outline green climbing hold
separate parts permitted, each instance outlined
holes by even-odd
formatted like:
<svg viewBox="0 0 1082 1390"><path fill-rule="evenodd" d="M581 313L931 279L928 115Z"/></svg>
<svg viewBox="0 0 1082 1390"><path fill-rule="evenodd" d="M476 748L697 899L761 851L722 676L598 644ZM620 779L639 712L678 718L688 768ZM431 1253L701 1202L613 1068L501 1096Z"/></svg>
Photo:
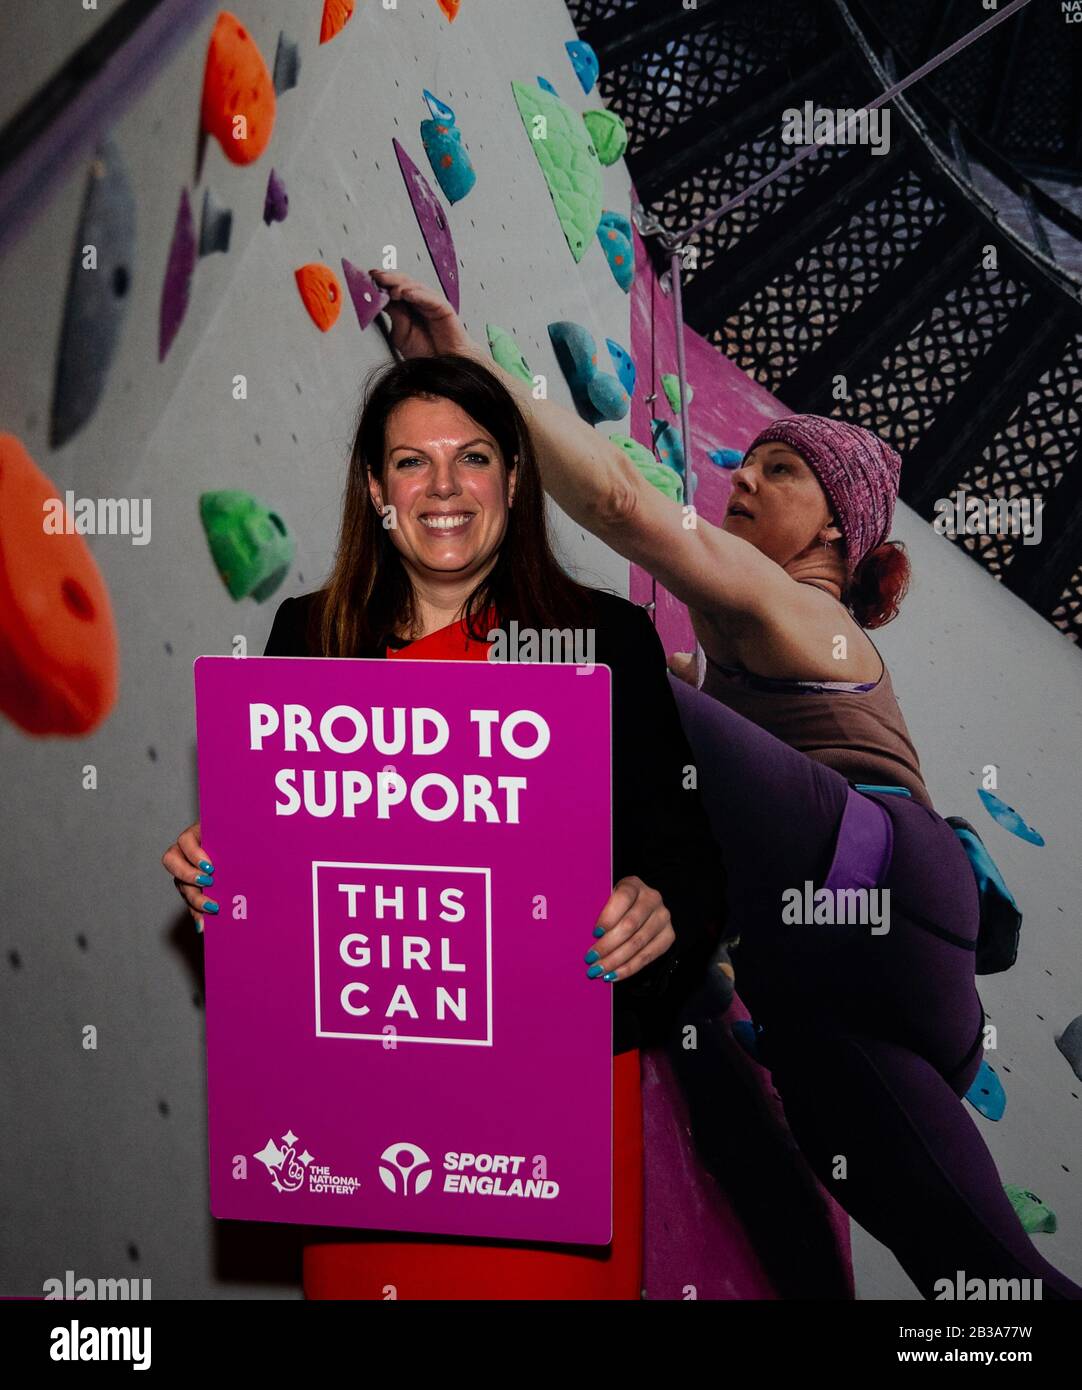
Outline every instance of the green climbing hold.
<svg viewBox="0 0 1082 1390"><path fill-rule="evenodd" d="M609 436L610 442L615 443L626 452L640 473L654 486L665 495L677 501L683 501L682 479L672 468L659 462L647 447L626 435L614 434Z"/></svg>
<svg viewBox="0 0 1082 1390"><path fill-rule="evenodd" d="M1054 1233L1057 1228L1057 1219L1054 1212L1033 1192L1011 1184L1004 1184L1004 1189L1027 1233Z"/></svg>
<svg viewBox="0 0 1082 1390"><path fill-rule="evenodd" d="M529 385L534 386L534 376L514 338L505 330L495 325L486 324L486 332L491 355L500 367L520 378Z"/></svg>
<svg viewBox="0 0 1082 1390"><path fill-rule="evenodd" d="M512 87L521 117L548 185L558 217L575 261L581 261L599 226L602 212L602 182L601 161L579 116L556 96L539 88L512 81Z"/></svg>
<svg viewBox="0 0 1082 1390"><path fill-rule="evenodd" d="M614 164L623 156L628 144L628 136L626 127L622 119L616 113L603 109L584 112L581 119L586 126L592 139L601 164L607 166Z"/></svg>
<svg viewBox="0 0 1082 1390"><path fill-rule="evenodd" d="M681 409L681 398L679 378L676 374L667 373L662 375L661 379L664 391L674 414L679 416ZM689 383L687 394L687 400L689 407L694 397L693 389Z"/></svg>
<svg viewBox="0 0 1082 1390"><path fill-rule="evenodd" d="M285 524L277 514L250 494L236 489L201 494L199 503L201 519L214 562L232 597L236 600L246 597L262 602L274 593L288 573L294 554L294 541Z"/></svg>

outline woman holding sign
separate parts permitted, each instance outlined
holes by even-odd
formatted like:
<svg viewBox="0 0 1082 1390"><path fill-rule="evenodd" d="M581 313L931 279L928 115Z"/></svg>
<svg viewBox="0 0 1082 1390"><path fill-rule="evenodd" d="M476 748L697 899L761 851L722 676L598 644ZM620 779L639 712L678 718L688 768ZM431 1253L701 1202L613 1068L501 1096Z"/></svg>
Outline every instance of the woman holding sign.
<svg viewBox="0 0 1082 1390"><path fill-rule="evenodd" d="M612 1246L552 1248L427 1238L356 1239L307 1247L303 1263L307 1296L382 1299L389 1285L403 1298L639 1298L642 1282L642 1123L638 1047L663 1032L705 969L720 940L725 881L698 793L686 785L692 759L668 680L663 649L646 612L624 599L577 584L556 562L548 539L543 488L526 423L511 396L487 367L465 356L437 354L435 341L398 300L389 305L394 343L407 359L384 369L365 399L351 457L337 556L326 587L280 604L264 654L463 660L516 659L525 634L572 635L564 660L607 665L612 671L613 891L594 920L583 923L583 958L577 964L601 988L614 988L614 1217ZM198 822L183 832L162 858L201 929L219 907L205 892L213 887L212 847L201 845Z"/></svg>
<svg viewBox="0 0 1082 1390"><path fill-rule="evenodd" d="M684 721L704 770L704 797L718 843L739 847L741 871L730 878L730 931L740 931L741 994L763 1029L759 1044L796 1139L824 1186L855 1219L890 1248L927 1299L954 1285L958 1269L978 1281L1039 1278L1044 1298L1081 1299L1082 1290L1042 1258L1020 1223L983 1141L961 1102L981 1067L985 1019L973 978L980 909L973 871L956 833L934 810L884 663L865 631L892 619L907 585L908 561L901 547L888 541L902 461L877 435L843 421L810 415L780 418L754 439L736 473L725 523L715 526L652 486L621 451L570 410L533 396L531 385L489 362L526 414L546 488L567 514L686 602L706 661L702 692L674 681ZM404 352L446 351L488 361L443 297L402 274L372 272L390 294ZM825 910L857 885L867 894L865 919L848 921ZM693 678L688 657L673 662L685 682Z"/></svg>

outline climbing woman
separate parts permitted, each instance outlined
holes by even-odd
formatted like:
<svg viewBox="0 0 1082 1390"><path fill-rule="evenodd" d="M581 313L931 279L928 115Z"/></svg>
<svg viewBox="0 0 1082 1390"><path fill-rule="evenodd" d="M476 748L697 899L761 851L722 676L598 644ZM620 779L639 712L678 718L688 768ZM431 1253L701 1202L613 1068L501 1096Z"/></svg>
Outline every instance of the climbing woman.
<svg viewBox="0 0 1082 1390"><path fill-rule="evenodd" d="M906 553L889 539L901 459L873 432L814 414L781 417L754 438L734 476L724 524L712 525L647 482L627 455L572 412L535 396L528 383L496 367L527 419L545 488L569 517L650 574L687 606L706 666L701 690L671 676L693 750L715 839L730 849L727 932L740 935L733 954L739 992L762 1030L758 1042L797 1142L822 1183L852 1217L891 1249L925 1298L931 1299L962 1270L967 1280L1041 1280L1044 1299L1082 1299L1082 1290L1042 1258L1021 1224L963 1099L982 1063L984 1014L974 981L980 902L974 873L958 836L933 807L883 660L866 631L892 619L909 579ZM402 274L375 277L411 310L418 342L487 361L444 297Z"/></svg>
<svg viewBox="0 0 1082 1390"><path fill-rule="evenodd" d="M595 661L612 672L613 893L582 925L582 953L566 962L614 992L614 1236L609 1247L555 1247L366 1233L304 1248L303 1283L308 1298L383 1299L389 1284L405 1299L573 1298L638 1299L642 1285L643 1150L638 1046L663 1032L702 975L720 937L725 884L699 794L684 787L692 755L681 727L660 641L646 613L625 599L577 584L556 562L548 540L544 495L530 437L510 394L481 362L439 353L440 341L398 300L391 304L392 343L406 359L382 369L365 397L349 465L337 555L324 588L280 603L264 655L484 661L490 656L489 635L517 621L519 631L576 632ZM198 822L181 833L162 860L198 924L214 921L212 846L202 846ZM208 930L229 931L225 920Z"/></svg>

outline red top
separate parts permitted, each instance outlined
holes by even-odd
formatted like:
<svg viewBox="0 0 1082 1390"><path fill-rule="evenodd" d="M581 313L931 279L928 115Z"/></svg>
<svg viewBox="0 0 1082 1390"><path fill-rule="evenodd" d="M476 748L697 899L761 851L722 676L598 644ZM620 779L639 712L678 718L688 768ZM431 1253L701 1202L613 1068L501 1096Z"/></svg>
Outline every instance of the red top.
<svg viewBox="0 0 1082 1390"><path fill-rule="evenodd" d="M385 654L388 659L467 660L488 661L490 645L487 641L469 638L464 620L460 620L426 635L402 647L385 647ZM496 627L496 615L491 611L482 625L486 631Z"/></svg>

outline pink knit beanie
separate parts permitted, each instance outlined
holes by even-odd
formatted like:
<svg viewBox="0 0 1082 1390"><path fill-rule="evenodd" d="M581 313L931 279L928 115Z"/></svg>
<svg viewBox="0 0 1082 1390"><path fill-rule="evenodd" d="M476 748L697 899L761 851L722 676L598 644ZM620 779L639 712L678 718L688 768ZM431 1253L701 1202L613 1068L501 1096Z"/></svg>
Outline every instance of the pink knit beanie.
<svg viewBox="0 0 1082 1390"><path fill-rule="evenodd" d="M872 431L838 419L809 414L800 414L779 418L760 432L747 448L745 455L764 442L782 442L797 452L812 470L828 497L845 541L848 573L851 577L865 555L887 540L892 522L901 466L901 456Z"/></svg>

